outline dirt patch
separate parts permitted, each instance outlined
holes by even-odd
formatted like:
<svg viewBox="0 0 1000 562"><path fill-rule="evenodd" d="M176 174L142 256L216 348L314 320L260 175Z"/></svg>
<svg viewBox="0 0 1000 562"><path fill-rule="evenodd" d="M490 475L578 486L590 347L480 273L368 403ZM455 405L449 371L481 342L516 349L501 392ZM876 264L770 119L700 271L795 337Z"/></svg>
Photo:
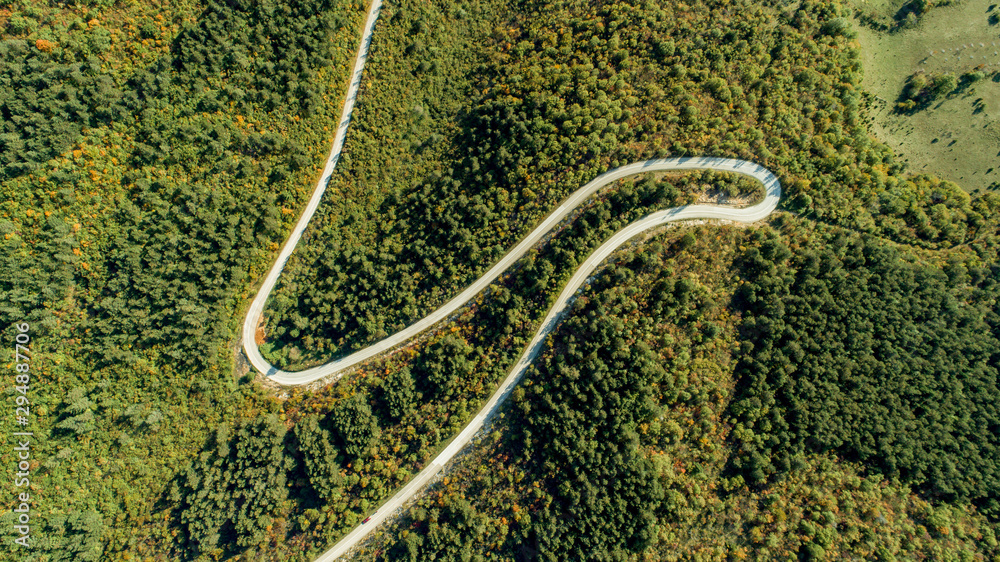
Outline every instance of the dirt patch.
<svg viewBox="0 0 1000 562"><path fill-rule="evenodd" d="M708 204L728 206L736 208L742 208L756 204L760 201L760 197L754 194L741 193L736 195L728 195L725 191L716 189L708 189L699 194L697 201L698 204Z"/></svg>

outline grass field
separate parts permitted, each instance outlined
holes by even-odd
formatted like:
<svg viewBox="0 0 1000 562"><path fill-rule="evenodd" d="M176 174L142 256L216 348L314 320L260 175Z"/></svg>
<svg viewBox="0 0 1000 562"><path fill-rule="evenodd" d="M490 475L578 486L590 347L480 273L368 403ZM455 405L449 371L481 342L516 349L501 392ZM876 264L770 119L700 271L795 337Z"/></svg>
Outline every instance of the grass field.
<svg viewBox="0 0 1000 562"><path fill-rule="evenodd" d="M1000 14L1000 6L993 0L966 0L952 5L935 7L925 14L914 27L897 31L876 31L856 21L864 65L864 88L873 95L869 110L872 132L896 151L906 161L911 172L933 174L957 183L968 191L1000 188L1000 78L1000 25L991 23L991 16ZM958 75L978 69L987 74L988 78L934 102L927 108L908 115L894 113L896 102L908 77L921 69L930 75L949 73ZM858 11L876 20L889 21L904 3L900 0L852 0L851 5Z"/></svg>

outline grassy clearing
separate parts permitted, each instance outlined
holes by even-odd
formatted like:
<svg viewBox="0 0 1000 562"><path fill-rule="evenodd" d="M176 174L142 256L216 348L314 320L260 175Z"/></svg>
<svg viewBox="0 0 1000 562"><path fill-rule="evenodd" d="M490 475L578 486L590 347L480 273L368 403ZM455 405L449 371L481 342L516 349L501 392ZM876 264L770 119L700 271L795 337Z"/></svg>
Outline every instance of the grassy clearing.
<svg viewBox="0 0 1000 562"><path fill-rule="evenodd" d="M910 171L935 174L957 183L969 192L1000 188L1000 168L996 164L1000 155L1000 82L997 78L1000 67L1000 50L1000 25L990 23L991 16L1000 14L1000 6L991 0L970 0L958 4L934 8L923 16L915 27L894 32L877 31L863 25L858 25L864 68L863 88L875 96L869 107L872 132L899 154L907 162ZM957 76L977 69L992 75L970 87L958 89L947 97L934 102L925 109L906 116L894 112L895 104L908 77L921 70L930 75L951 73ZM853 0L852 5L858 12L879 20L886 19L898 11L904 2Z"/></svg>

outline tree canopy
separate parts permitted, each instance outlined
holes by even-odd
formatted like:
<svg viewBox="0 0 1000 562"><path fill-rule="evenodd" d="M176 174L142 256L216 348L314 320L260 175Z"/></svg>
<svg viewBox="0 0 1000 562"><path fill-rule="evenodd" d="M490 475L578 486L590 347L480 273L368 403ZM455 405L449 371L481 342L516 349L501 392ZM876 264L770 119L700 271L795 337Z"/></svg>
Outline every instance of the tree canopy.
<svg viewBox="0 0 1000 562"><path fill-rule="evenodd" d="M756 482L789 469L806 451L832 451L914 484L942 501L972 500L994 517L999 517L1000 469L1000 415L997 352L1000 347L989 293L996 289L996 271L954 263L945 271L918 261L908 261L895 247L873 238L834 231L817 240L819 246L792 252L784 239L761 232L740 263L748 278L737 294L745 315L742 328L745 339L737 372L741 379L741 392L731 408L737 424L734 435L740 453L733 463Z"/></svg>

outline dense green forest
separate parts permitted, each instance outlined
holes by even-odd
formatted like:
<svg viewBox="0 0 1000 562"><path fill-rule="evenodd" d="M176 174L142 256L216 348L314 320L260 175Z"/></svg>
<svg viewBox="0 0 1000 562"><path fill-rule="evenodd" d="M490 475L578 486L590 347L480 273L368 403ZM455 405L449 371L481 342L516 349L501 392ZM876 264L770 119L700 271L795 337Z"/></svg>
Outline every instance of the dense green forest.
<svg viewBox="0 0 1000 562"><path fill-rule="evenodd" d="M963 242L971 234L963 219L979 214L956 185L928 180L903 180L889 150L869 137L861 116L860 63L849 25L833 3L806 3L796 9L774 10L749 2L715 2L666 6L640 1L632 11L616 3L526 2L515 15L496 9L481 17L512 20L502 32L495 28L477 43L461 18L456 31L442 23L456 11L454 3L435 9L403 3L397 11L387 6L385 29L374 44L373 71L348 140L343 172L330 185L339 192L322 205L302 247L293 256L270 303L265 355L281 367L292 368L313 364L373 342L418 319L484 271L566 195L610 166L662 155L712 154L749 158L770 167L783 177L790 208L814 214L817 219L920 245ZM426 44L439 49L428 69ZM925 183L935 182L933 201ZM406 124L386 131L394 119Z"/></svg>
<svg viewBox="0 0 1000 562"><path fill-rule="evenodd" d="M944 268L909 262L906 255L874 238L853 238L840 233L815 240L802 240L793 254L779 238L761 240L738 261L748 278L736 294L737 306L744 311L743 340L736 374L742 385L732 407L741 455L733 462L753 481L760 481L777 472L786 471L806 450L830 451L916 485L931 497L944 501L971 500L994 519L1000 518L1000 412L997 363L1000 346L995 329L996 261L984 268L974 256L953 255Z"/></svg>
<svg viewBox="0 0 1000 562"><path fill-rule="evenodd" d="M923 453L941 456L968 436L960 427L944 427L930 439L917 430L909 445L925 449L905 455L911 469L892 472L874 459L860 459L823 440L827 424L800 422L806 412L828 411L848 419L849 409L863 410L880 400L856 397L857 384L828 385L827 396L801 396L819 385L805 370L787 372L788 382L747 384L746 332L759 329L779 311L797 310L795 295L785 294L750 309L740 304L752 287L767 286L744 261L764 255L786 260L797 245L806 263L838 244L848 256L868 248L871 262L945 278L942 268L896 248L841 229L808 230L786 217L780 231L709 227L669 232L637 251L621 253L578 300L506 409L504 422L369 549L366 554L384 560L605 559L722 560L743 559L994 560L1000 555L994 523L964 502L932 492L923 500L916 492L930 485L946 486L945 478L915 476ZM799 390L797 409L786 408L788 430L755 435L742 426L749 412L767 408L760 389ZM771 442L776 454L807 443L807 449L761 482L751 482L739 462L751 457L758 441ZM861 431L884 442L901 441L892 426L915 415L900 408L863 428L838 428L845 441ZM798 345L825 344L855 326L832 314L823 333L803 333ZM932 393L942 404L965 400L971 386L955 379L938 384ZM994 427L1000 421L990 404L963 404L977 423ZM980 287L967 277L939 289L935 303ZM845 285L813 293L816 302L845 302L856 297ZM794 279L812 286L843 269L800 270ZM887 302L908 307L905 281L880 293ZM898 368L898 378L918 380L923 367L915 357ZM969 362L985 372L995 368L995 357L971 356ZM988 444L982 442L979 468L989 464ZM992 318L990 310L979 308L966 314ZM875 388L884 397L908 393ZM997 434L982 432L976 438L987 441ZM988 325L979 338L994 338ZM938 425L938 420L919 418L917 422Z"/></svg>
<svg viewBox="0 0 1000 562"><path fill-rule="evenodd" d="M636 367L635 381L658 380L644 369L641 350L599 360L570 342L553 354L533 404L510 406L525 413L484 471L465 467L390 534L386 559L496 555L566 559L602 551L609 559L653 551L666 559L677 542L693 548L670 523L703 538L705 556L790 554L821 559L828 550L878 558L996 556L994 530L969 502L990 513L995 487L996 412L987 398L996 382L989 276L995 275L996 197L972 200L955 185L929 176L903 177L894 157L864 130L859 65L850 27L835 6L806 3L774 11L746 3L711 2L670 8L643 4L641 12L616 9L621 3L532 2L501 36L503 54L471 75L480 92L452 143L466 169L428 174L434 187L442 176L459 192L459 205L437 205L448 193L429 190L419 171L397 183L382 202L372 201L370 215L435 225L434 231L394 232L402 226L369 227L328 210L276 298L272 314L294 319L300 331L273 319L274 359L292 365L314 362L379 338L419 316L411 288L429 276L425 308L443 300L462 256L469 258L466 280L491 262L476 263L482 249L515 226L519 236L569 191L607 166L656 155L712 153L748 157L779 171L786 189L786 208L804 219L790 229L807 233L818 225L834 225L858 247L884 248L878 261L857 265L868 275L904 276L898 284L875 288L876 280L828 296L846 311L817 330L818 339L867 337L890 354L891 368L910 368L891 386L866 390L880 395L905 389L914 394L906 409L881 408L884 418L861 421L868 403L851 393L818 395L813 380L799 383L822 418L795 417L805 398L750 380L752 356L717 360L729 366L729 378L717 377L718 395L682 380L685 390L672 397L669 383L619 391L609 379L583 395L575 357L588 368L610 377L609 359ZM636 446L632 433L645 424L659 429L664 446L689 431L678 422L668 426L660 415L678 409L693 416L697 440L719 441L692 478L678 473L670 479L686 491L684 501L636 475L662 474ZM605 120L599 135L573 128L569 106L592 123L605 114L586 112L595 95L574 96L589 85L636 98L611 135ZM731 328L731 348L754 350L754 325L777 313L761 298L757 319L744 299L760 279L746 274L731 311L746 322ZM795 427L779 433L747 432L742 417L764 415L753 408L764 393L782 393L784 413ZM885 331L877 322L899 323L900 334L926 317L935 319L922 335L956 357L931 363L915 341L878 342ZM728 542L718 543L707 529L692 530L712 515L752 504L761 520L728 520ZM809 511L787 488L792 481L817 486L810 496L845 513L845 525L825 529L826 510ZM530 202L517 198L522 189L503 189L490 209L476 208L476 184L488 192L507 183L520 155ZM723 328L694 320L697 329L673 352L689 362L696 342L718 337ZM860 454L842 443L893 442L912 429L889 457ZM441 276L430 241L453 231L448 274ZM585 332L608 337L593 344L598 349L619 349L620 325L601 326L595 320ZM966 301L964 294L978 294L980 306L947 321L933 316ZM907 503L885 532L870 533L889 503ZM544 279L573 262L528 261ZM468 373L463 345L440 343L459 357L448 372ZM958 542L938 541L952 530L948 505L959 505ZM400 143L398 160L431 158L410 142ZM662 281L688 307L689 283ZM934 535L901 543L892 533L913 533L922 526ZM470 161L470 130L482 139L482 156ZM732 258L733 270L752 269L752 253ZM481 221L494 216L509 196L506 219L494 226ZM385 247L402 249L413 265L401 268L397 254L385 256ZM961 415L926 418L923 413L942 406ZM352 257L357 268L322 250L332 246ZM855 301L871 310L867 320L849 315ZM938 368L952 369L954 379L930 382ZM606 40L624 46L617 60L608 56ZM666 314L660 304L644 313L652 323ZM852 498L832 499L839 484L853 490ZM659 395L659 409L644 404L646 392ZM778 463L758 474L757 456ZM560 233L552 245L581 234L575 229ZM328 293L299 293L302 287L332 287ZM833 422L831 405L853 417ZM366 162L353 158L350 163L364 179ZM816 300L814 281L803 285L802 293ZM365 311L357 326L343 311ZM434 379L410 365L407 377ZM855 465L829 464L834 452ZM834 441L817 441L817 432L837 433ZM523 297L517 272L510 295ZM787 245L792 254L809 245L796 240ZM733 32L718 32L720 12ZM948 456L965 443L970 448L950 462ZM354 284L366 289L347 295L340 288ZM406 297L387 296L399 286L407 286ZM835 349L813 361L837 361ZM559 79L541 69L568 69ZM677 247L690 247L695 239L682 236ZM684 369L667 360L667 375ZM733 245L757 245L756 239L734 240ZM866 351L847 349L844 362ZM987 384L967 396L966 385ZM301 326L322 326L305 337ZM913 259L929 260L918 267L903 264ZM621 285L629 274L609 273ZM705 492L704 477L719 490ZM500 73L500 65L525 71ZM794 525L784 519L798 509ZM972 273L951 279L963 267Z"/></svg>
<svg viewBox="0 0 1000 562"><path fill-rule="evenodd" d="M33 419L32 506L33 560L101 560L140 557L172 558L188 546L173 539L179 527L199 536L241 534L240 548L263 540L263 518L278 504L232 498L243 510L235 524L225 512L195 528L183 514L172 520L168 486L187 469L221 422L237 426L276 405L256 387L237 383L233 370L234 333L251 284L266 269L314 181L331 141L363 15L361 3L335 1L258 4L253 2L83 3L16 2L0 4L0 216L3 249L0 300L3 335L13 338L13 323L30 322L33 371L28 395ZM185 479L179 489L200 491L204 487ZM226 453L202 466L219 467ZM12 452L3 452L3 463L13 466ZM211 543L191 541L191 551Z"/></svg>
<svg viewBox="0 0 1000 562"><path fill-rule="evenodd" d="M668 5L648 0L392 1L384 6L346 147L321 208L268 305L265 352L277 364L296 367L321 362L390 334L451 296L489 266L569 193L607 168L654 156L708 154L746 158L770 167L781 177L785 197L779 218L751 230L709 225L672 230L623 251L587 287L489 436L369 548L381 559L821 559L828 558L997 560L997 505L997 217L998 197L971 197L932 176L904 176L901 164L866 130L858 48L844 10L832 2L759 3L749 0L704 0ZM479 408L514 362L567 277L603 239L651 210L724 195L751 201L759 188L724 173L659 174L625 179L600 194L447 325L323 388L270 390L239 366L237 332L246 304L298 213L328 151L364 11L356 1L212 2L0 5L0 114L0 231L4 236L0 308L6 335L14 322L31 321L35 369L32 381L38 560L309 560L346 533L429 461Z"/></svg>

